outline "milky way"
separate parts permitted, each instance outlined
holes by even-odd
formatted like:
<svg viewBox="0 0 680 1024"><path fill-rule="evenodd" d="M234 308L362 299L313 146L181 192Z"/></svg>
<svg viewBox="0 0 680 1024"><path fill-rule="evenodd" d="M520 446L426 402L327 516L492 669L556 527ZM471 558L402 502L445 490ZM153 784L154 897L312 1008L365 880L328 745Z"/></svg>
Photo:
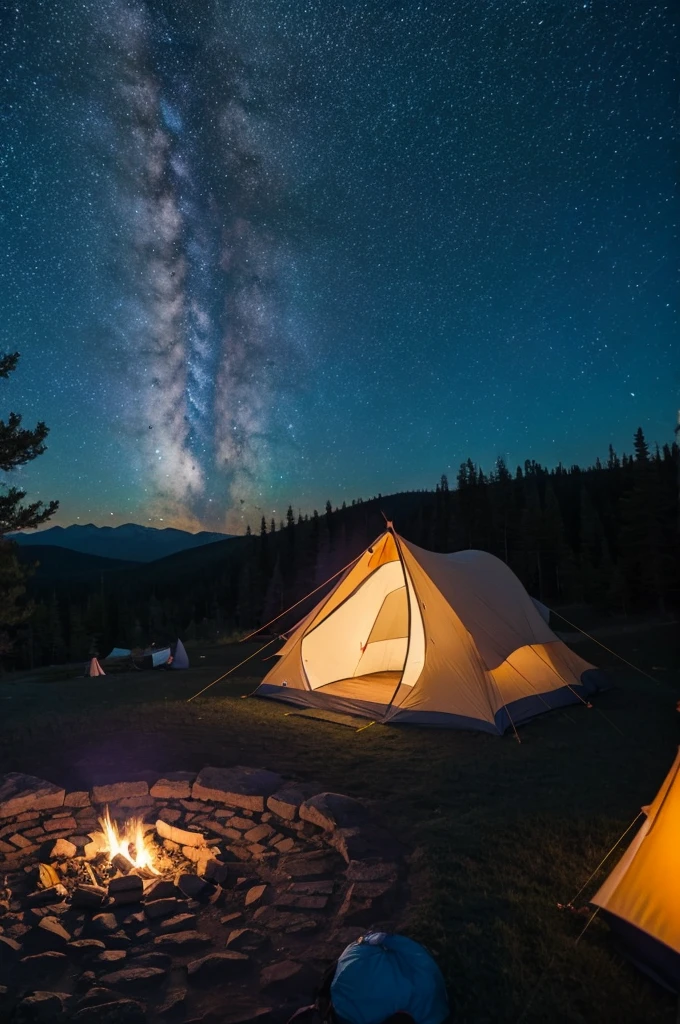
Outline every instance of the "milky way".
<svg viewBox="0 0 680 1024"><path fill-rule="evenodd" d="M37 0L12 8L1 41L3 80L0 232L6 251L0 283L3 318L0 347L23 353L19 370L0 392L0 402L51 425L49 452L21 474L33 497L61 499L60 521L147 522L234 530L295 511L401 489L429 487L469 456L488 469L500 453L510 462L591 463L609 444L628 449L638 424L652 443L671 439L680 387L677 359L676 14L673 4L556 0L423 0L419 2L296 0L188 4L173 0Z"/></svg>

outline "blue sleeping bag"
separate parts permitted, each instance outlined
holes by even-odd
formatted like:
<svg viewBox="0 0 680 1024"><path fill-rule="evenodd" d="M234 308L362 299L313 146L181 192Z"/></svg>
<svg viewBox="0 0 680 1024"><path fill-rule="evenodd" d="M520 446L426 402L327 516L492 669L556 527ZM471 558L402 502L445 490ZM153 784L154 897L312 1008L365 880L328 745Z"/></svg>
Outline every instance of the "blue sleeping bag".
<svg viewBox="0 0 680 1024"><path fill-rule="evenodd" d="M368 934L348 946L339 957L330 992L332 1006L340 1024L380 1024L395 1013L408 1013L417 1024L442 1024L449 1014L445 984L439 968L428 952L419 944L403 936L377 932Z"/></svg>

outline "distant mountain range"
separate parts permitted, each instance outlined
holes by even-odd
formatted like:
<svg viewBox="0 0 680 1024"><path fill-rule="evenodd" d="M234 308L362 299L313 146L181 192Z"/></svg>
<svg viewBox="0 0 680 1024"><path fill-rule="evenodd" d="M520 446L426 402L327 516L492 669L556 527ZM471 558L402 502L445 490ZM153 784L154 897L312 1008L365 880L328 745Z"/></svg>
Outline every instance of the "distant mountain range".
<svg viewBox="0 0 680 1024"><path fill-rule="evenodd" d="M9 537L22 547L39 547L46 546L63 548L84 554L128 562L151 562L179 552L229 539L231 535L204 531L195 534L172 528L159 529L130 523L115 527L98 527L93 524L79 525L75 524L67 527L55 526L42 531L14 534Z"/></svg>

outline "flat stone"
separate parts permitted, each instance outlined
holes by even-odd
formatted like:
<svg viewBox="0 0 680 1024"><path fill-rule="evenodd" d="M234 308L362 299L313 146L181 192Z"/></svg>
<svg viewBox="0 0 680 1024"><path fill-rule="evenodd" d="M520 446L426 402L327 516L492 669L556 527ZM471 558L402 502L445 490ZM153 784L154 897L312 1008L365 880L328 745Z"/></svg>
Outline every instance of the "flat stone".
<svg viewBox="0 0 680 1024"><path fill-rule="evenodd" d="M158 818L171 824L177 822L182 817L182 813L178 808L165 807L158 814Z"/></svg>
<svg viewBox="0 0 680 1024"><path fill-rule="evenodd" d="M175 897L169 897L169 898L153 900L145 903L145 912L148 917L153 920L162 918L168 916L177 912L181 905L179 900Z"/></svg>
<svg viewBox="0 0 680 1024"><path fill-rule="evenodd" d="M78 961L86 961L91 959L103 952L106 948L103 941L96 939L77 939L67 944L66 952Z"/></svg>
<svg viewBox="0 0 680 1024"><path fill-rule="evenodd" d="M70 1019L75 1024L146 1024L147 1018L144 1006L134 1000L124 999L115 999L108 1002L82 1008L75 1013Z"/></svg>
<svg viewBox="0 0 680 1024"><path fill-rule="evenodd" d="M60 1020L63 1016L66 1002L69 998L68 994L64 993L41 991L34 991L23 998L17 1006L13 1019L19 1024L48 1024Z"/></svg>
<svg viewBox="0 0 680 1024"><path fill-rule="evenodd" d="M72 894L71 902L73 907L85 909L98 909L102 904L108 892L102 887L94 885L79 885Z"/></svg>
<svg viewBox="0 0 680 1024"><path fill-rule="evenodd" d="M210 945L212 940L209 935L193 930L188 930L164 935L158 935L154 940L154 947L161 950L166 950L170 952L180 952L196 949Z"/></svg>
<svg viewBox="0 0 680 1024"><path fill-rule="evenodd" d="M163 899L176 897L177 889L173 881L163 879L157 879L150 882L145 887L145 900L152 901Z"/></svg>
<svg viewBox="0 0 680 1024"><path fill-rule="evenodd" d="M345 875L348 880L364 882L377 881L385 879L396 879L399 873L397 864L393 862L380 860L374 861L365 861L350 861L345 871Z"/></svg>
<svg viewBox="0 0 680 1024"><path fill-rule="evenodd" d="M21 833L17 833L9 837L9 843L11 843L15 849L24 849L33 845L31 839L24 837Z"/></svg>
<svg viewBox="0 0 680 1024"><path fill-rule="evenodd" d="M309 896L316 895L324 895L329 896L333 893L334 884L332 880L324 880L320 881L312 881L292 883L288 888L289 893Z"/></svg>
<svg viewBox="0 0 680 1024"><path fill-rule="evenodd" d="M148 796L149 792L148 782L143 780L122 782L105 785L101 785L93 786L91 794L92 802L96 804L109 804L118 802L131 797Z"/></svg>
<svg viewBox="0 0 680 1024"><path fill-rule="evenodd" d="M206 800L263 813L266 799L282 787L283 781L278 774L266 770L238 766L229 768L204 767L192 786L192 798Z"/></svg>
<svg viewBox="0 0 680 1024"><path fill-rule="evenodd" d="M172 989L168 991L164 1000L156 1009L156 1013L161 1017L166 1017L174 1019L178 1019L184 1016L187 993L186 989L184 987Z"/></svg>
<svg viewBox="0 0 680 1024"><path fill-rule="evenodd" d="M295 961L285 960L267 966L260 973L260 986L262 990L274 989L280 993L289 993L297 995L299 982L303 974L303 965Z"/></svg>
<svg viewBox="0 0 680 1024"><path fill-rule="evenodd" d="M16 966L23 978L34 984L37 979L44 981L49 978L60 976L68 963L68 959L65 953L57 951L47 951L23 957Z"/></svg>
<svg viewBox="0 0 680 1024"><path fill-rule="evenodd" d="M79 999L75 1009L80 1009L84 1007L97 1005L109 1002L115 998L115 994L109 989L98 986L94 986L83 996Z"/></svg>
<svg viewBox="0 0 680 1024"><path fill-rule="evenodd" d="M64 807L82 808L89 807L91 804L89 793L86 791L74 791L66 794L63 803Z"/></svg>
<svg viewBox="0 0 680 1024"><path fill-rule="evenodd" d="M131 944L131 939L122 929L106 935L104 939L107 948L114 949L127 949Z"/></svg>
<svg viewBox="0 0 680 1024"><path fill-rule="evenodd" d="M246 907L253 905L262 899L267 889L267 884L260 884L252 887L247 891L244 902Z"/></svg>
<svg viewBox="0 0 680 1024"><path fill-rule="evenodd" d="M104 949L97 957L97 962L106 964L119 962L127 957L127 952L121 949L117 950L113 949L109 950Z"/></svg>
<svg viewBox="0 0 680 1024"><path fill-rule="evenodd" d="M164 934L192 930L196 930L197 920L197 915L193 913L182 913L169 918L162 920L159 927L159 931Z"/></svg>
<svg viewBox="0 0 680 1024"><path fill-rule="evenodd" d="M230 825L225 825L217 821L211 821L206 824L206 829L212 833L228 839L232 841L238 840L242 837L242 833L238 830ZM252 824L250 821L249 826Z"/></svg>
<svg viewBox="0 0 680 1024"><path fill-rule="evenodd" d="M305 915L280 911L272 907L260 907L253 915L253 922L263 925L269 930L289 933L293 934L298 933L302 934L317 931L320 919Z"/></svg>
<svg viewBox="0 0 680 1024"><path fill-rule="evenodd" d="M72 937L70 933L66 930L56 916L46 916L41 918L38 924L38 929L47 934L48 940L50 944L55 943L52 947L60 951L71 941Z"/></svg>
<svg viewBox="0 0 680 1024"><path fill-rule="evenodd" d="M234 810L227 808L220 808L215 810L214 815L215 819L224 820L235 816Z"/></svg>
<svg viewBox="0 0 680 1024"><path fill-rule="evenodd" d="M172 964L172 957L166 953L156 952L150 952L137 955L130 960L130 966L136 966L157 967L168 971Z"/></svg>
<svg viewBox="0 0 680 1024"><path fill-rule="evenodd" d="M366 807L358 801L350 797L340 794L328 792L324 792L311 797L302 803L299 810L300 818L317 826L325 831L332 832L337 828L354 828L370 822L370 815Z"/></svg>
<svg viewBox="0 0 680 1024"><path fill-rule="evenodd" d="M267 808L280 818L292 822L298 818L300 805L313 794L313 788L291 783L287 783L279 790L267 798Z"/></svg>
<svg viewBox="0 0 680 1024"><path fill-rule="evenodd" d="M182 893L189 899L195 899L207 895L212 888L211 884L196 875L184 874L179 877L177 882L177 886Z"/></svg>
<svg viewBox="0 0 680 1024"><path fill-rule="evenodd" d="M115 916L111 913L101 913L93 917L91 921L91 930L96 934L107 934L115 932L118 928L118 924Z"/></svg>
<svg viewBox="0 0 680 1024"><path fill-rule="evenodd" d="M17 959L22 950L21 944L14 939L6 935L0 935L0 964L10 963Z"/></svg>
<svg viewBox="0 0 680 1024"><path fill-rule="evenodd" d="M181 846L198 847L205 846L205 838L201 832L194 832L179 828L166 822L159 818L156 822L156 831L161 838L169 840L176 843Z"/></svg>
<svg viewBox="0 0 680 1024"><path fill-rule="evenodd" d="M74 832L77 828L77 821L71 816L59 818L49 818L44 821L42 826L45 831L49 833L60 831Z"/></svg>
<svg viewBox="0 0 680 1024"><path fill-rule="evenodd" d="M235 929L231 931L227 939L226 945L230 949L242 952L256 951L267 941L267 937L263 932L248 928Z"/></svg>
<svg viewBox="0 0 680 1024"><path fill-rule="evenodd" d="M338 828L328 836L328 843L337 850L346 862L382 858L390 860L400 856L399 846L392 836L383 829L373 825L352 828Z"/></svg>
<svg viewBox="0 0 680 1024"><path fill-rule="evenodd" d="M249 843L261 843L261 842L274 834L274 829L265 824L261 824L247 831L244 835L244 839Z"/></svg>
<svg viewBox="0 0 680 1024"><path fill-rule="evenodd" d="M62 806L64 802L65 793L64 789L51 783L33 776L17 773L10 773L0 777L0 819L17 816L24 812L49 809Z"/></svg>
<svg viewBox="0 0 680 1024"><path fill-rule="evenodd" d="M239 833L248 831L253 827L253 823L252 819L247 818L236 815L233 815L229 820L229 827L239 832Z"/></svg>
<svg viewBox="0 0 680 1024"><path fill-rule="evenodd" d="M220 918L220 923L223 925L231 924L239 920L243 919L243 914L240 912L232 912L224 915Z"/></svg>
<svg viewBox="0 0 680 1024"><path fill-rule="evenodd" d="M52 860L69 859L76 856L77 847L71 842L64 838L61 838L56 840L48 857Z"/></svg>
<svg viewBox="0 0 680 1024"><path fill-rule="evenodd" d="M352 882L348 888L338 915L346 924L370 925L393 908L396 888L396 879L389 879L373 882Z"/></svg>
<svg viewBox="0 0 680 1024"><path fill-rule="evenodd" d="M204 803L196 800L180 800L181 805L186 811L191 812L204 812L206 809Z"/></svg>
<svg viewBox="0 0 680 1024"><path fill-rule="evenodd" d="M191 793L191 786L196 777L196 773L186 772L173 772L166 775L162 778L158 779L150 789L150 795L157 799L181 799L190 797Z"/></svg>
<svg viewBox="0 0 680 1024"><path fill-rule="evenodd" d="M335 877L337 873L337 858L329 856L325 851L321 850L284 857L280 862L280 866L283 871L293 878L300 881Z"/></svg>
<svg viewBox="0 0 680 1024"><path fill-rule="evenodd" d="M274 906L285 908L303 910L324 910L328 903L328 896L324 895L305 895L287 892L277 896L274 901Z"/></svg>
<svg viewBox="0 0 680 1024"><path fill-rule="evenodd" d="M210 954L200 959L190 962L187 967L187 974L189 982L195 984L214 983L224 980L240 979L251 967L251 961L247 955L234 951Z"/></svg>
<svg viewBox="0 0 680 1024"><path fill-rule="evenodd" d="M159 984L165 976L166 971L158 967L134 967L130 966L123 969L105 974L100 979L101 983L110 987L128 990L135 990Z"/></svg>

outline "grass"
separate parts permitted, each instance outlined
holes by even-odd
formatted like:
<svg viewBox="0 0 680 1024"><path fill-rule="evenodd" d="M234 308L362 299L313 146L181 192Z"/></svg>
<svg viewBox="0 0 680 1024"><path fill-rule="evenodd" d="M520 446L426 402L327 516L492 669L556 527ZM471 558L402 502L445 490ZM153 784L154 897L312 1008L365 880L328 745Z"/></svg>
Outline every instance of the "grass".
<svg viewBox="0 0 680 1024"><path fill-rule="evenodd" d="M615 954L607 928L596 920L577 945L575 941L586 920L556 908L571 899L611 845L655 793L671 763L678 740L675 710L678 659L672 626L662 625L606 638L606 643L656 678L645 679L590 643L578 644L578 653L613 672L614 688L598 696L593 711L578 706L551 713L520 729L521 742L474 733L376 726L358 733L329 723L286 715L286 705L240 697L252 690L271 663L254 660L191 704L185 699L256 648L252 644L191 652L196 667L186 672L109 676L102 680L4 681L0 686L0 771L22 770L74 787L139 770L199 769L205 764L258 764L375 802L383 821L409 846L411 899L402 927L434 951L449 983L455 1020L462 1022L602 1022L669 1024L675 1020L675 1001ZM582 899L592 894L604 870Z"/></svg>

